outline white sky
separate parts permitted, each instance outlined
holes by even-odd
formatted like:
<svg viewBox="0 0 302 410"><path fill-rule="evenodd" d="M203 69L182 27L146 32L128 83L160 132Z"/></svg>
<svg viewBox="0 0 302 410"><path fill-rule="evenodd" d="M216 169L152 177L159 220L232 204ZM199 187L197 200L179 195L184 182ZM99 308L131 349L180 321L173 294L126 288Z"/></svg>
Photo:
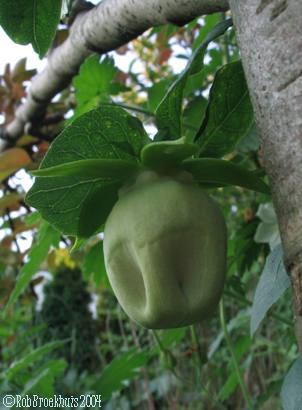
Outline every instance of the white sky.
<svg viewBox="0 0 302 410"><path fill-rule="evenodd" d="M40 60L37 54L35 53L30 45L25 46L19 45L13 42L6 34L0 26L0 71L1 75L4 72L5 64L10 63L13 67L19 59L26 57L27 59L27 68L35 68L39 70L39 71L45 66L46 62L45 60Z"/></svg>

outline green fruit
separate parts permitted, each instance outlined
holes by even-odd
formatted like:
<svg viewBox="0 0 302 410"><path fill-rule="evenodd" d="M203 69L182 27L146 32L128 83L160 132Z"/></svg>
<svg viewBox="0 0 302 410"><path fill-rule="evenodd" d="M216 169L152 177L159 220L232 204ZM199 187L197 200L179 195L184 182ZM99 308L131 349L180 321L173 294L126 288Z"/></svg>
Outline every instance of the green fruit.
<svg viewBox="0 0 302 410"><path fill-rule="evenodd" d="M111 285L120 304L127 314L135 321L148 328L173 328L189 325L208 317L217 305L223 290L226 267L226 228L222 213L214 202L185 172L176 177L160 176L153 172L147 171L138 177L136 183L124 189L107 219L104 235L104 250L106 267Z"/></svg>

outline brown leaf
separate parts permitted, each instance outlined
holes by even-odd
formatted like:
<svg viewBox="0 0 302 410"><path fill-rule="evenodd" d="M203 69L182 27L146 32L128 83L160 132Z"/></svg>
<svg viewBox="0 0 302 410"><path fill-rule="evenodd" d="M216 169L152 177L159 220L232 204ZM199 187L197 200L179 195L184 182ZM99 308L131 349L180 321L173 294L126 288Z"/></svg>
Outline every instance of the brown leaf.
<svg viewBox="0 0 302 410"><path fill-rule="evenodd" d="M11 193L0 198L0 216L1 216L6 213L7 210L11 211L18 210L20 207L20 200L24 199L23 198L23 195L19 193Z"/></svg>
<svg viewBox="0 0 302 410"><path fill-rule="evenodd" d="M21 148L12 148L7 150L0 154L0 181L15 173L18 170L27 166L31 163L31 159L25 150Z"/></svg>
<svg viewBox="0 0 302 410"><path fill-rule="evenodd" d="M16 143L17 146L20 147L32 144L37 142L40 140L36 137L34 137L30 135L25 134L18 139Z"/></svg>
<svg viewBox="0 0 302 410"><path fill-rule="evenodd" d="M26 223L22 218L16 218L11 222L13 222L12 225L14 233L15 234L21 233L26 231L31 230L35 228L39 225L39 222L37 222L30 224Z"/></svg>
<svg viewBox="0 0 302 410"><path fill-rule="evenodd" d="M160 52L158 60L159 64L163 64L164 62L168 61L172 53L172 50L170 48L166 48L164 49Z"/></svg>
<svg viewBox="0 0 302 410"><path fill-rule="evenodd" d="M33 77L32 76L36 74L36 70L27 70L26 67L26 58L22 58L22 59L18 61L12 71L11 76L13 82L21 83L29 80Z"/></svg>
<svg viewBox="0 0 302 410"><path fill-rule="evenodd" d="M13 241L13 236L9 235L6 236L1 240L0 244L2 248L10 249L11 247L11 245Z"/></svg>

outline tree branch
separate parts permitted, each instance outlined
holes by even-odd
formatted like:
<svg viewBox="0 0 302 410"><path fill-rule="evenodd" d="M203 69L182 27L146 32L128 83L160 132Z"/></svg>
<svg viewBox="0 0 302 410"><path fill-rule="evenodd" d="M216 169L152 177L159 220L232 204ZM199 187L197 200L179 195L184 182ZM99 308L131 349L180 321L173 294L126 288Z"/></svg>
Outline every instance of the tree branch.
<svg viewBox="0 0 302 410"><path fill-rule="evenodd" d="M302 0L253 0L247 1L229 0L235 25L243 62L255 112L257 124L262 143L265 166L271 182L274 205L277 213L287 269L291 278L294 295L294 310L296 326L296 332L299 348L302 353L302 194L302 121L301 117L302 109L302 27L301 23L302 9Z"/></svg>
<svg viewBox="0 0 302 410"><path fill-rule="evenodd" d="M67 40L50 54L47 67L33 80L26 103L17 109L15 119L5 128L6 138L13 142L23 133L26 124L43 117L47 107L52 98L69 84L72 78L78 71L81 64L87 56L94 52L102 54L115 49L135 38L151 27L171 23L178 25L182 25L201 15L228 10L228 0L143 0L103 0L99 5L91 10L79 14L72 25L70 34ZM0 151L5 148L6 142L0 140Z"/></svg>

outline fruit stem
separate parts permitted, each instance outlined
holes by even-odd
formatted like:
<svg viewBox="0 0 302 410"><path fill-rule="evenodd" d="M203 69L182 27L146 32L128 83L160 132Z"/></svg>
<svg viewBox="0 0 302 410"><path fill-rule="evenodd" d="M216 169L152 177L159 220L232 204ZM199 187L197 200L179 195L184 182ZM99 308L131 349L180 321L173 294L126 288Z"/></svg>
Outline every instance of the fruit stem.
<svg viewBox="0 0 302 410"><path fill-rule="evenodd" d="M249 396L249 393L246 385L243 379L240 369L239 364L236 358L232 343L227 327L225 319L223 298L222 298L219 304L220 319L221 325L223 331L227 346L229 350L234 368L237 375L238 382L240 386L242 393L243 396L247 404L247 406L249 410L253 410L252 402Z"/></svg>

